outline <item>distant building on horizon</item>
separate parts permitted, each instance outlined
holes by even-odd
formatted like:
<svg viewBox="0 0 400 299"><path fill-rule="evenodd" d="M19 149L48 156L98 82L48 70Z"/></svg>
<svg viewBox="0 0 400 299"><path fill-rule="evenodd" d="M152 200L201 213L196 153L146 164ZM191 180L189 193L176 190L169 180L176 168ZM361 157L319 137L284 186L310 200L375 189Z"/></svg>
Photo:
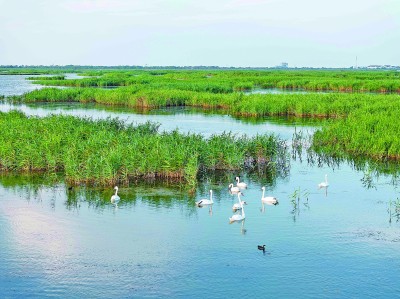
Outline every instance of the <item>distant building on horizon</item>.
<svg viewBox="0 0 400 299"><path fill-rule="evenodd" d="M278 66L275 68L284 68L284 69L288 68L288 63L287 62L283 62Z"/></svg>
<svg viewBox="0 0 400 299"><path fill-rule="evenodd" d="M384 65L370 65L366 67L368 68L366 69L398 69L399 67L400 66Z"/></svg>

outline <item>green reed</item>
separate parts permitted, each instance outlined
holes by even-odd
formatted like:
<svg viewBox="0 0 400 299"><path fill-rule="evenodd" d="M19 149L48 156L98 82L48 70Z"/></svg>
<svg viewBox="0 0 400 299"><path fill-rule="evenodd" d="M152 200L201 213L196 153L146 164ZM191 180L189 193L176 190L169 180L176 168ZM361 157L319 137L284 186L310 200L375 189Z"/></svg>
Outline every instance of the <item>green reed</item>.
<svg viewBox="0 0 400 299"><path fill-rule="evenodd" d="M154 70L150 71L140 70L112 70L105 71L100 70L82 73L91 77L72 80L50 80L38 78L34 82L44 85L78 87L130 86L135 85L151 86L164 89L176 89L205 92L222 93L251 90L255 88L265 88L298 89L317 91L368 92L400 92L400 74L395 71L387 71L321 70L269 70L263 71L247 70L223 71L219 70L199 71Z"/></svg>
<svg viewBox="0 0 400 299"><path fill-rule="evenodd" d="M94 103L142 108L150 108L176 106L186 106L217 109L239 117L260 117L270 115L277 115L336 119L324 124L323 129L315 134L313 141L315 149L336 155L368 156L377 160L400 159L400 143L398 139L400 113L399 110L400 96L396 94L339 93L279 94L246 94L242 92L256 88L267 88L271 87L312 90L395 92L400 92L400 72L390 71L290 70L200 70L87 70L88 78L70 80L48 79L35 82L45 85L76 87L63 89L49 88L33 91L22 96L12 98L8 100L26 102L51 102L56 101ZM195 167L187 167L187 173L192 172ZM119 87L114 89L104 89L98 87Z"/></svg>
<svg viewBox="0 0 400 299"><path fill-rule="evenodd" d="M352 156L367 156L379 160L389 160L393 159L400 160L400 138L398 134L400 130L400 104L399 99L388 98L388 99L373 103L349 113L348 117L331 123L315 133L314 138L314 147L318 150L323 150L334 155L344 155L349 154Z"/></svg>
<svg viewBox="0 0 400 299"><path fill-rule="evenodd" d="M213 170L241 170L254 168L261 164L267 164L271 168L275 167L274 161L286 151L277 137L273 135L264 135L251 138L229 134L215 135L208 139L196 134L182 134L177 131L169 132L158 132L158 125L153 123L138 125L128 125L117 119L97 120L76 118L68 116L28 117L19 112L0 113L0 167L3 172L64 172L68 183L73 184L85 183L90 184L108 185L116 183L126 184L130 181L142 178L158 178L168 180L183 180L191 186L195 185L199 172Z"/></svg>

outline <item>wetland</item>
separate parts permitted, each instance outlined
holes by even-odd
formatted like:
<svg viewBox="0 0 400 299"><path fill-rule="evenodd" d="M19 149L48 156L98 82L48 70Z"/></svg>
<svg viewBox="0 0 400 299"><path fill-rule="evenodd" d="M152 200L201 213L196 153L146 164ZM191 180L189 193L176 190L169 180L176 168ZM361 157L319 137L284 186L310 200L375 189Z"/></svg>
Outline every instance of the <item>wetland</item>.
<svg viewBox="0 0 400 299"><path fill-rule="evenodd" d="M33 297L183 297L239 298L245 296L326 298L373 297L398 297L400 292L396 277L400 276L400 215L398 161L399 80L397 72L282 72L98 71L93 70L61 79L57 73L53 79L27 80L31 75L0 75L0 95L6 96L0 106L1 149L0 154L0 241L4 250L0 250L0 286L5 297L18 297L28 293ZM228 186L237 175L249 185L244 193L246 219L229 224L238 195L229 193ZM267 194L278 198L278 206L261 203L263 185ZM213 190L213 206L199 208L194 203L209 196L209 190ZM274 88L274 92L263 94L243 94L258 88ZM110 202L116 184L120 187L118 205ZM284 93L286 87L302 89L313 93ZM326 174L330 187L318 188ZM392 93L378 94L362 93L367 91ZM256 247L264 244L265 253Z"/></svg>

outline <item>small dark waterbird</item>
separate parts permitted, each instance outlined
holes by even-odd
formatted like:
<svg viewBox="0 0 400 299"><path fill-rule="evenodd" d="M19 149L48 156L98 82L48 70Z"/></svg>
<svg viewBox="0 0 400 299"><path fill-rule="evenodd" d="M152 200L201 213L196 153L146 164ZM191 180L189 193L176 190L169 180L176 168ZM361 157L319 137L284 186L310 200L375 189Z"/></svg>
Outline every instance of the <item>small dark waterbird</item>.
<svg viewBox="0 0 400 299"><path fill-rule="evenodd" d="M258 245L258 250L263 250L261 251L265 252L265 246L267 245Z"/></svg>

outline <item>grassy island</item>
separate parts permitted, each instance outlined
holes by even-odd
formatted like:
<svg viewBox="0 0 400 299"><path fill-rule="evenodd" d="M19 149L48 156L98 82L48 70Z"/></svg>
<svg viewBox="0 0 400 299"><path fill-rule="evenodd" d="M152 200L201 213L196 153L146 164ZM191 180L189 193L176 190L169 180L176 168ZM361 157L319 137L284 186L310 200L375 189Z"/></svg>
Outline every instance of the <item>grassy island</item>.
<svg viewBox="0 0 400 299"><path fill-rule="evenodd" d="M256 167L272 168L276 167L276 160L287 155L285 144L273 135L264 135L251 138L229 134L214 135L207 139L197 134L182 134L177 131L169 132L158 132L158 124L150 123L135 125L125 124L117 119L97 120L85 119L67 116L28 117L19 112L12 111L8 113L0 113L0 167L3 172L64 172L68 184L77 184L81 183L107 185L118 183L128 183L132 180L151 177L182 180L190 185L194 185L199 171L220 170L250 170Z"/></svg>

